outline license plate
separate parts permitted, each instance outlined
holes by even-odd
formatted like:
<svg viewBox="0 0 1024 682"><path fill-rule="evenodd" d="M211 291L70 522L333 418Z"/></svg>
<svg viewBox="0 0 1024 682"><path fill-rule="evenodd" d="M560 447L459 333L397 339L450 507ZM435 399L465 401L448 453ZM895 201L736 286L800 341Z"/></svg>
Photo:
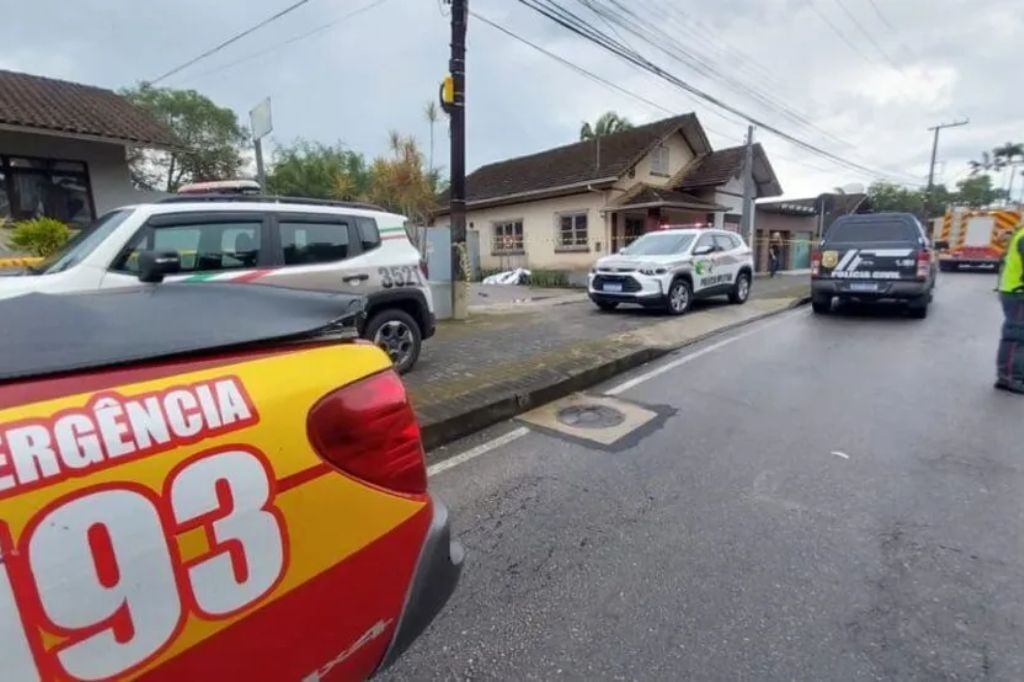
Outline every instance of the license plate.
<svg viewBox="0 0 1024 682"><path fill-rule="evenodd" d="M850 284L850 291L870 292L874 292L878 291L878 284L871 282L855 282Z"/></svg>
<svg viewBox="0 0 1024 682"><path fill-rule="evenodd" d="M623 288L621 283L607 282L603 284L602 290L608 292L622 292Z"/></svg>

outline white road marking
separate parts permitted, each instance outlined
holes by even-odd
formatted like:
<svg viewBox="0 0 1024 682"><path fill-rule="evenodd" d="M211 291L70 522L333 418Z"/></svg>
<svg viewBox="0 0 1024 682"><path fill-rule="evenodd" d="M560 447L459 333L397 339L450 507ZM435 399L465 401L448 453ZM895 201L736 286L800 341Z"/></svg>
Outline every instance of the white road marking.
<svg viewBox="0 0 1024 682"><path fill-rule="evenodd" d="M607 395L618 395L658 376L731 344L742 339L749 337L805 311L799 310L778 317L770 322L759 325L754 329L730 337L663 365L655 369L621 383L603 392Z"/></svg>
<svg viewBox="0 0 1024 682"><path fill-rule="evenodd" d="M434 476L476 458L493 450L508 444L530 433L530 429L526 427L519 427L507 433L464 452L430 466L427 470L428 476Z"/></svg>
<svg viewBox="0 0 1024 682"><path fill-rule="evenodd" d="M843 452L839 451L832 451L831 454L844 459L850 459L849 455Z"/></svg>

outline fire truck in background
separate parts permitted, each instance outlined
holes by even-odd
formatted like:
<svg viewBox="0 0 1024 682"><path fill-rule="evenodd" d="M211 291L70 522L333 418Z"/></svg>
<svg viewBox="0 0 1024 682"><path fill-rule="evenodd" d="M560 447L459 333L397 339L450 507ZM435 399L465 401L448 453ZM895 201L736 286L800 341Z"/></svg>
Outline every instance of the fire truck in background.
<svg viewBox="0 0 1024 682"><path fill-rule="evenodd" d="M933 234L939 251L939 267L945 271L958 269L962 266L983 266L998 267L1004 255L1008 239L1022 219L1021 209L975 209L956 207L949 208L941 220L937 220Z"/></svg>

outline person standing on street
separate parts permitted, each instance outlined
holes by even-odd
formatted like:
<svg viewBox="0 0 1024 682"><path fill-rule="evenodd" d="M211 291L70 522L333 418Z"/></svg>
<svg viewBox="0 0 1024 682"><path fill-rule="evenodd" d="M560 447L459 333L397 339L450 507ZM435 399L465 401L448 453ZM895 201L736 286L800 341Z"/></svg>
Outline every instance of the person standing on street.
<svg viewBox="0 0 1024 682"><path fill-rule="evenodd" d="M1024 222L1017 227L1008 244L1006 254L1003 261L999 284L999 293L1004 313L1004 321L997 358L997 380L995 388L1024 395Z"/></svg>
<svg viewBox="0 0 1024 682"><path fill-rule="evenodd" d="M782 242L780 234L777 232L772 234L768 246L768 250L770 277L774 278L780 268L782 253Z"/></svg>

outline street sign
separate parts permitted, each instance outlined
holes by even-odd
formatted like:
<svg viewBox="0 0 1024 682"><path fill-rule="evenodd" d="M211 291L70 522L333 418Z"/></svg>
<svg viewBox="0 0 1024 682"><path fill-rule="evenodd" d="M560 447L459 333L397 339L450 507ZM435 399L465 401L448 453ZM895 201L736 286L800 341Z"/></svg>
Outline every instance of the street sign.
<svg viewBox="0 0 1024 682"><path fill-rule="evenodd" d="M250 112L250 121L252 133L254 140L258 140L270 133L272 129L271 102L269 96L254 107Z"/></svg>

